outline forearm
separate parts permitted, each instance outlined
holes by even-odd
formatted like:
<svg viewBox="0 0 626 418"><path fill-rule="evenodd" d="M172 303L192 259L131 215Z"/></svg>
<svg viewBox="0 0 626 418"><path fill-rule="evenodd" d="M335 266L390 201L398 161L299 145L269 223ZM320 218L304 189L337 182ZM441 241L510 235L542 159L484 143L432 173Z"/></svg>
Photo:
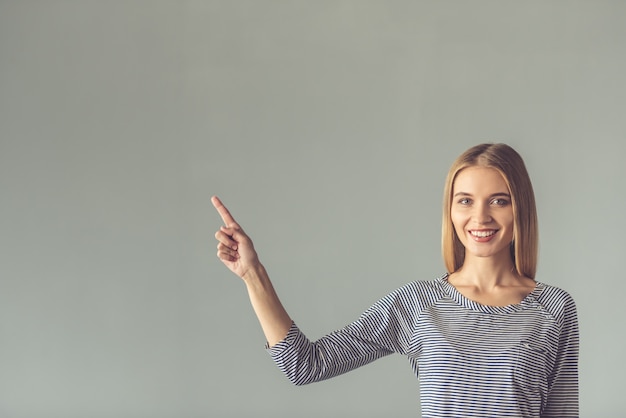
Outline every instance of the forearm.
<svg viewBox="0 0 626 418"><path fill-rule="evenodd" d="M251 303L270 347L284 339L291 327L292 321L279 299L264 267L259 264L258 268L248 271L243 278L247 288Z"/></svg>

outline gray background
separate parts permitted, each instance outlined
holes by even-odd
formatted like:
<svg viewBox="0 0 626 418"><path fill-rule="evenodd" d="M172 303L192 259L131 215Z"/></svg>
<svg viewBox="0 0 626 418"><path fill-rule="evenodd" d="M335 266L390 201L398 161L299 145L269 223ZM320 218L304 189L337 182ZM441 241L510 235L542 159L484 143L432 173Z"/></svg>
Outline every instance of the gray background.
<svg viewBox="0 0 626 418"><path fill-rule="evenodd" d="M375 300L409 280L433 278L444 271L440 253L440 209L444 177L453 159L467 147L483 141L508 142L524 156L536 188L541 231L539 280L566 288L578 302L582 337L580 372L583 417L626 417L624 347L624 221L625 195L626 1L60 1L1 1L0 17L0 416L13 418L82 417L418 417L418 385L405 359L395 355L331 381L299 388L291 387L263 350L264 340L241 284L216 258L213 234L221 222L208 201L212 194L220 195L252 237L290 314L312 339L352 321Z"/></svg>

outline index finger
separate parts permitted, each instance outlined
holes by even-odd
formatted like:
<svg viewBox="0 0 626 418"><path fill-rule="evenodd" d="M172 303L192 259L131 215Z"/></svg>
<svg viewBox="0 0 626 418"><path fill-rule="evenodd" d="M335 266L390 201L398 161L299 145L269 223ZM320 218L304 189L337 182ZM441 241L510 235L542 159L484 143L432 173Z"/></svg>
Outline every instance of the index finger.
<svg viewBox="0 0 626 418"><path fill-rule="evenodd" d="M230 227L231 226L238 225L228 210L217 196L213 196L210 200L220 215L225 225Z"/></svg>

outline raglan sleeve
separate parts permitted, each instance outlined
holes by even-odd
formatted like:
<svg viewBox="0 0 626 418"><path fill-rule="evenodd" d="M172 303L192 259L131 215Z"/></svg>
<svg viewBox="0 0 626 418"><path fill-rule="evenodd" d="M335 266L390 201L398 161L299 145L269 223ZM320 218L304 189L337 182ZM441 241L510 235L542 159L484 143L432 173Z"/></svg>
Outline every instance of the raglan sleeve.
<svg viewBox="0 0 626 418"><path fill-rule="evenodd" d="M567 294L564 301L562 319L561 323L558 350L554 367L548 376L548 393L546 406L541 418L557 417L561 418L572 417L579 417L578 361L579 357L579 332L577 311L575 301Z"/></svg>
<svg viewBox="0 0 626 418"><path fill-rule="evenodd" d="M367 364L384 356L394 353L407 353L414 315L409 307L412 291L411 286L407 285L391 293L378 301L368 309L354 322L315 341L310 341L294 322L285 339L271 347L266 347L272 359L294 385L303 385L331 378Z"/></svg>

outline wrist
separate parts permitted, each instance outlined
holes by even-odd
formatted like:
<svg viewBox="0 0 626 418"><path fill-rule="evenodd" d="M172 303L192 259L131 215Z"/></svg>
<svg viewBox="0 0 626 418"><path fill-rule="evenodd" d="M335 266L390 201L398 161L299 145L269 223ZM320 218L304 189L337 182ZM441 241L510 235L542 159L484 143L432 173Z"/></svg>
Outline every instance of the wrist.
<svg viewBox="0 0 626 418"><path fill-rule="evenodd" d="M240 277L248 286L255 285L263 283L267 281L268 277L267 273L263 265L259 262L256 266L249 269Z"/></svg>

